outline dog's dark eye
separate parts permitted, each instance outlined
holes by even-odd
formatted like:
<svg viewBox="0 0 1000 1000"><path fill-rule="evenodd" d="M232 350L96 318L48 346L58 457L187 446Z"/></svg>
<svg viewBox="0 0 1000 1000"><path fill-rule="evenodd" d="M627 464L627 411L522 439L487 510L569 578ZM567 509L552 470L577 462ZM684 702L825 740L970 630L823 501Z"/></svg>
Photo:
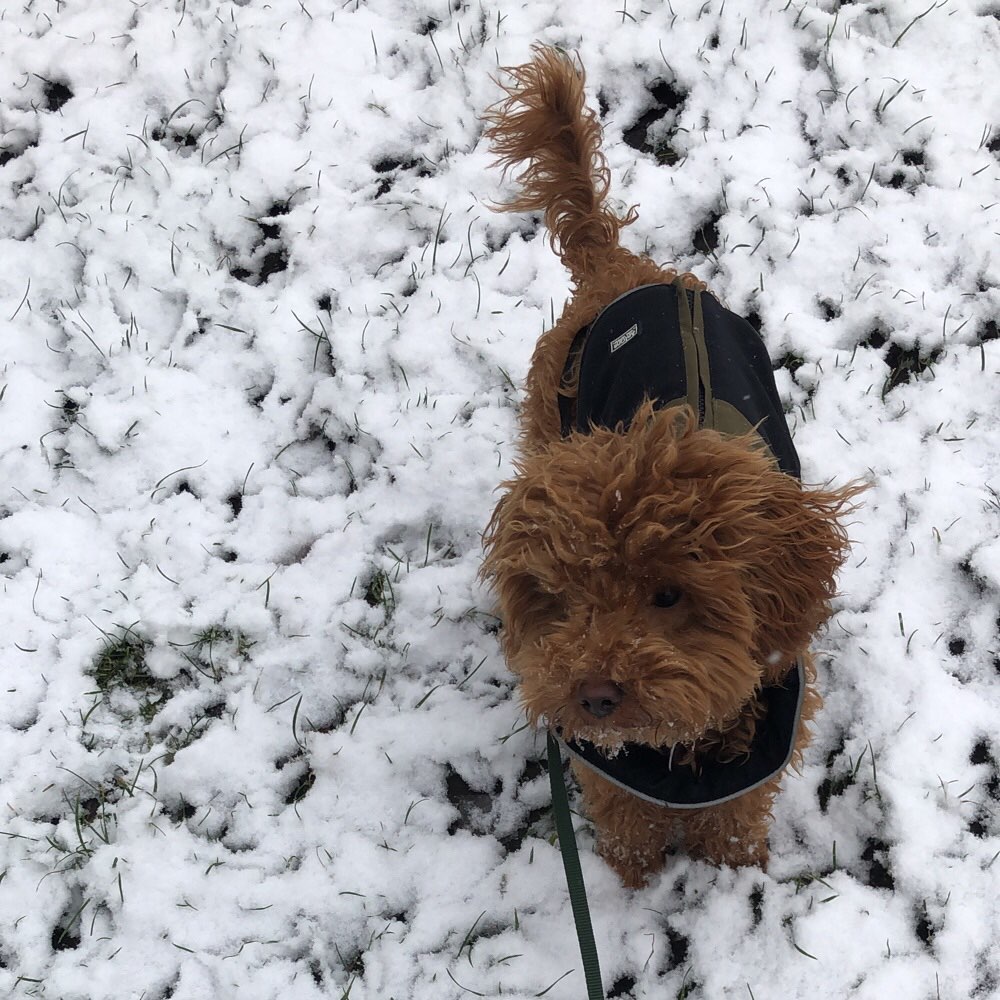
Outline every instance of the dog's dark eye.
<svg viewBox="0 0 1000 1000"><path fill-rule="evenodd" d="M537 581L532 581L524 587L529 598L529 612L540 621L556 622L566 618L566 604L563 597L547 589Z"/></svg>
<svg viewBox="0 0 1000 1000"><path fill-rule="evenodd" d="M666 587L656 592L653 596L653 605L659 608L669 608L673 607L681 600L682 592L679 588L673 587Z"/></svg>

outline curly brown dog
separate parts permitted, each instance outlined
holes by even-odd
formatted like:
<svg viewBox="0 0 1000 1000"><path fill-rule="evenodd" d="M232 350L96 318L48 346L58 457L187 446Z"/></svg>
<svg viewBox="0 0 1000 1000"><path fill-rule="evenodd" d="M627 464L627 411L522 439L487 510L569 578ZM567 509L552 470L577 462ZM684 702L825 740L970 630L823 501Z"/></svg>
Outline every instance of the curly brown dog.
<svg viewBox="0 0 1000 1000"><path fill-rule="evenodd" d="M519 195L505 210L542 211L554 248L572 276L573 294L557 324L540 338L529 370L515 478L508 481L485 534L484 576L495 588L504 625L502 645L530 719L551 726L570 752L602 854L628 886L637 886L663 865L666 848L680 840L691 853L722 865L766 864L769 815L780 778L808 741L806 723L820 705L807 645L828 614L835 574L849 546L842 523L859 488L805 489L764 346L752 326L722 307L695 276L665 269L619 246L619 231L637 218L634 209L619 215L607 204L609 177L597 116L585 107L583 74L557 49L538 47L531 63L510 70L504 98L486 113L487 135L505 171L518 165Z"/></svg>

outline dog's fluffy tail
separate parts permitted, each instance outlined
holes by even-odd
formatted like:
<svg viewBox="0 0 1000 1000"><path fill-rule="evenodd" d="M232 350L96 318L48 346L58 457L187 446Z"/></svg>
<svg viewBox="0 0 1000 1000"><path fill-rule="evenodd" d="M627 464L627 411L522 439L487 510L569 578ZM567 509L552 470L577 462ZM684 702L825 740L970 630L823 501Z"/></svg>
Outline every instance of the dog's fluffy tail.
<svg viewBox="0 0 1000 1000"><path fill-rule="evenodd" d="M609 169L600 148L601 128L596 115L584 105L584 72L558 49L536 45L532 62L507 70L511 82L502 85L507 97L486 111L487 136L505 172L518 165L525 164L516 178L522 188L519 196L499 207L508 211L543 211L552 244L576 283L613 255L619 244L619 231L637 218L633 208L621 217L606 205L610 181Z"/></svg>

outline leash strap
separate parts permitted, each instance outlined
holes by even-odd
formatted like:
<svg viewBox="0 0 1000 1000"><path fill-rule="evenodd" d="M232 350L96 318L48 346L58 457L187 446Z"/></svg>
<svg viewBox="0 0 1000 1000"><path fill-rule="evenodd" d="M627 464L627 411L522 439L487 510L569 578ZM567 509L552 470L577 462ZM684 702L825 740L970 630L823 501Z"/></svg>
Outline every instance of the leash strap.
<svg viewBox="0 0 1000 1000"><path fill-rule="evenodd" d="M558 743L552 733L548 731L548 766L552 798L552 806L585 976L588 1000L605 1000L598 959L584 883L563 774L562 760Z"/></svg>

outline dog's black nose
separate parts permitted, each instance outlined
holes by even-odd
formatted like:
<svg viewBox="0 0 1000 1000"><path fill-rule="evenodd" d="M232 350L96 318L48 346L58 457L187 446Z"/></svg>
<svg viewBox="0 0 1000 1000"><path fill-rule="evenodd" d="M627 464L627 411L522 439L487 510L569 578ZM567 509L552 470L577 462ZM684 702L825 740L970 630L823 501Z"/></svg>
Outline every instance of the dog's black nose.
<svg viewBox="0 0 1000 1000"><path fill-rule="evenodd" d="M621 687L612 681L601 679L588 679L581 682L577 688L577 702L587 713L596 718L601 719L608 717L615 711L622 702L623 692Z"/></svg>

